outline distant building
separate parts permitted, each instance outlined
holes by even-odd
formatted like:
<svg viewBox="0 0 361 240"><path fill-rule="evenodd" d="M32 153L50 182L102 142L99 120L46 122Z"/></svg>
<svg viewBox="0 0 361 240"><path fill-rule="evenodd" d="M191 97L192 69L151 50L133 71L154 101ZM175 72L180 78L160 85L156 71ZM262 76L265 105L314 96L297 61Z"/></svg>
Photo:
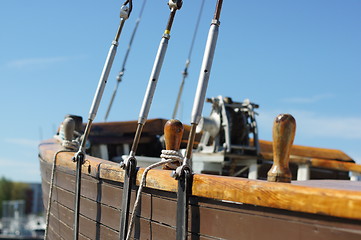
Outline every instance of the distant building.
<svg viewBox="0 0 361 240"><path fill-rule="evenodd" d="M45 224L43 216L43 212L42 191L41 184L37 183L30 183L25 191L25 199L17 200L2 201L2 210L3 208L1 219L2 224L0 234L4 234L6 236L30 236L34 239L42 239L44 232L45 228Z"/></svg>
<svg viewBox="0 0 361 240"><path fill-rule="evenodd" d="M29 188L26 194L26 200L25 198L26 206L25 213L28 214L33 214L38 215L43 214L44 206L43 208L42 195L42 188L40 183L30 183L29 186Z"/></svg>
<svg viewBox="0 0 361 240"><path fill-rule="evenodd" d="M8 235L23 235L25 232L24 225L26 224L25 213L25 201L23 200L13 200L9 201L2 201L3 214L2 215L2 230L3 234Z"/></svg>

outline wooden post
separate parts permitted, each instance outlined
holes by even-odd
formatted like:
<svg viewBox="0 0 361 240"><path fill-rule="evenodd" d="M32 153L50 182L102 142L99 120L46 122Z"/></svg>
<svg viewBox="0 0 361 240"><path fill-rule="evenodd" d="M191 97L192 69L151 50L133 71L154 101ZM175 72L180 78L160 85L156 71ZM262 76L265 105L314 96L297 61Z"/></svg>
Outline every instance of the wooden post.
<svg viewBox="0 0 361 240"><path fill-rule="evenodd" d="M291 183L292 176L289 167L289 157L290 151L295 135L296 126L296 122L292 115L288 114L281 114L276 117L274 122L273 129L273 165L268 173L268 182L284 182Z"/></svg>
<svg viewBox="0 0 361 240"><path fill-rule="evenodd" d="M62 125L61 129L64 136L64 140L71 141L74 139L75 122L73 118L69 117L66 117L62 124Z"/></svg>
<svg viewBox="0 0 361 240"><path fill-rule="evenodd" d="M179 121L179 120L173 119L167 121L164 127L164 136L165 140L166 150L173 150L177 151L180 149L180 145L181 143L184 130L183 124ZM170 166L175 164L165 164L164 166L163 164L163 169L173 169L175 168ZM179 166L180 166L180 162L178 162L174 165Z"/></svg>

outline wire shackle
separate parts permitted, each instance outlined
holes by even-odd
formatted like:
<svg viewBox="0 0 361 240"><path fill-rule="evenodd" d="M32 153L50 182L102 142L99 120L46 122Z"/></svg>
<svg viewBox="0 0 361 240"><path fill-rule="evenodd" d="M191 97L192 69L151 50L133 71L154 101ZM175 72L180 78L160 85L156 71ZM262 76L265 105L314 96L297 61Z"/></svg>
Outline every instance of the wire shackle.
<svg viewBox="0 0 361 240"><path fill-rule="evenodd" d="M120 18L127 17L124 19L128 19L131 13L133 8L133 4L132 0L126 0L123 4L121 8L120 17ZM129 4L129 7L126 6Z"/></svg>
<svg viewBox="0 0 361 240"><path fill-rule="evenodd" d="M167 24L166 28L163 35L163 38L170 39L170 33L173 23L173 22L175 15L176 11L181 9L183 2L182 0L169 0L168 5L170 10L171 10Z"/></svg>
<svg viewBox="0 0 361 240"><path fill-rule="evenodd" d="M183 2L182 0L169 0L168 3L169 8L172 10L180 10L182 6Z"/></svg>
<svg viewBox="0 0 361 240"><path fill-rule="evenodd" d="M130 11L129 7L125 6L127 5L122 5L120 11L120 18L125 20L129 18L129 9Z"/></svg>

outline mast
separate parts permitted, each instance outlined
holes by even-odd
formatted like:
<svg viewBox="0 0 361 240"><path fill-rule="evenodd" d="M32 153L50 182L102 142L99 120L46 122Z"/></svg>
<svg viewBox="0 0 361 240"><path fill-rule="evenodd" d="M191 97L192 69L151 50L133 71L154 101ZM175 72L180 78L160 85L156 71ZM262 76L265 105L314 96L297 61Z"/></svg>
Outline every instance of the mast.
<svg viewBox="0 0 361 240"><path fill-rule="evenodd" d="M118 88L119 85L123 78L125 70L125 68L128 58L132 45L133 41L139 25L143 12L146 2L146 0L144 0L138 17L135 24L133 31L130 38L127 50L124 57L121 69L116 79L116 84L112 94L112 96L105 115L104 120L106 122L113 104Z"/></svg>

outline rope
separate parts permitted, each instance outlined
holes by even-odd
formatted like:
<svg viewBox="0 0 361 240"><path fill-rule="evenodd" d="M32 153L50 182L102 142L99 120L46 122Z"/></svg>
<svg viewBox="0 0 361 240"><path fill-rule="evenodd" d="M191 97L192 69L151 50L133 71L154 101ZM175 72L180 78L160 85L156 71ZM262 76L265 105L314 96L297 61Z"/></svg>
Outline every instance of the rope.
<svg viewBox="0 0 361 240"><path fill-rule="evenodd" d="M171 150L162 150L162 153L160 157L161 157L163 162L167 160L167 159L171 159L175 160L169 163L165 163L166 166L170 169L171 169L175 170L178 166L182 164L183 160L183 156L182 155L179 151Z"/></svg>
<svg viewBox="0 0 361 240"><path fill-rule="evenodd" d="M60 131L59 135L55 135L54 138L61 142L61 146L67 150L76 151L80 148L79 147L82 135L79 133L75 131L74 130L74 134L77 138L74 140L68 140L64 139L64 137L62 133ZM62 151L61 149L60 151Z"/></svg>
<svg viewBox="0 0 361 240"><path fill-rule="evenodd" d="M129 240L134 223L135 217L135 212L138 210L140 201L140 197L144 186L146 182L146 176L148 172L152 169L160 166L164 164L172 164L176 161L182 162L183 158L182 154L178 151L172 150L162 150L161 159L162 157L161 161L155 163L147 167L144 171L142 175L141 181L137 192L137 196L134 205L128 229L126 240Z"/></svg>
<svg viewBox="0 0 361 240"><path fill-rule="evenodd" d="M48 200L48 205L46 211L46 226L44 235L44 239L46 240L48 235L49 220L51 207L54 183L55 173L57 155L60 153L65 152L72 152L76 151L79 147L79 138L76 139L71 141L69 140L62 139L59 135L55 135L54 138L60 140L61 144L64 149L59 150L54 154L52 167L51 176L51 177ZM80 135L76 131L75 135Z"/></svg>
<svg viewBox="0 0 361 240"><path fill-rule="evenodd" d="M67 140L63 140L62 145L65 148L73 151L77 151L79 147L79 142L75 141L76 140L71 141Z"/></svg>
<svg viewBox="0 0 361 240"><path fill-rule="evenodd" d="M50 189L49 190L48 205L46 211L46 226L44 235L44 239L46 240L48 235L49 219L50 215L50 211L51 207L53 190L55 173L56 163L57 156L59 153L66 152L73 152L73 150L63 149L58 151L54 154L53 161L51 175Z"/></svg>

